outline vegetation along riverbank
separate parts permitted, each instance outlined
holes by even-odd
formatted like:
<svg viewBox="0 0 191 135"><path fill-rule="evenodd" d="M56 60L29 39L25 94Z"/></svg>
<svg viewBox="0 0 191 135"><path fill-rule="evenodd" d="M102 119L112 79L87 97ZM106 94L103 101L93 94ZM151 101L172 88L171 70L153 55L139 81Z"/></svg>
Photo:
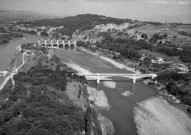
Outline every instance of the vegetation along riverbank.
<svg viewBox="0 0 191 135"><path fill-rule="evenodd" d="M0 47L7 44L9 41L15 38L20 38L25 37L21 34L7 31L4 27L0 27Z"/></svg>
<svg viewBox="0 0 191 135"><path fill-rule="evenodd" d="M63 134L67 135L76 134L93 134L98 135L108 131L106 131L107 124L104 124L103 118L98 117L98 114L95 107L89 99L89 95L86 86L86 82L85 78L78 76L75 71L60 62L59 58L53 54L50 57L49 51L39 46L34 46L30 44L26 45L21 45L22 50L21 51L26 54L25 60L25 64L19 69L20 72L13 77L14 81L14 88L12 83L10 79L2 89L0 93L1 100L0 123L1 125L0 130L0 134Z"/></svg>
<svg viewBox="0 0 191 135"><path fill-rule="evenodd" d="M126 54L123 48L123 46L119 46L119 48L112 46L108 44L112 42L107 38L101 43L106 45L97 44L96 46L81 42L78 42L78 46L86 48L82 50L85 50L90 52L94 55L98 55L98 57L103 57L100 55L103 55L109 58L126 65L132 67L129 69L134 69L134 71L136 71L144 73L156 73L158 76L153 80L145 80L144 83L148 85L151 85L157 88L160 95L164 97L169 101L173 103L180 104L180 103L185 107L181 107L184 111L191 112L191 99L190 92L191 94L190 87L191 89L190 82L191 82L190 77L190 72L186 71L186 66L182 66L181 70L180 72L178 68L176 68L176 63L172 63L163 61L158 63L153 60L153 64L150 59L144 55L139 55L140 53L136 50L138 50L142 49L139 47L147 48L148 50L149 44L143 41L137 41L137 42L129 40L123 39L111 40L114 42L118 45L122 45L126 42L130 42L134 45L136 45L132 47L135 48L134 51L128 51L129 47L127 45L126 50ZM186 54L186 59L189 59L188 58Z"/></svg>

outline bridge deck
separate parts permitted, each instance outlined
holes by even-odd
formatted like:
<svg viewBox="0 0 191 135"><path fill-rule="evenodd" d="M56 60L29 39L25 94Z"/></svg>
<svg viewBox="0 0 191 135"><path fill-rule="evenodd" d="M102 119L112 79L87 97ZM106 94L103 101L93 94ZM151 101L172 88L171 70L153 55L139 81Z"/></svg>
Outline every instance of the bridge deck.
<svg viewBox="0 0 191 135"><path fill-rule="evenodd" d="M85 73L80 73L77 75L86 76L156 76L156 74L130 74L116 73L91 73L93 74Z"/></svg>

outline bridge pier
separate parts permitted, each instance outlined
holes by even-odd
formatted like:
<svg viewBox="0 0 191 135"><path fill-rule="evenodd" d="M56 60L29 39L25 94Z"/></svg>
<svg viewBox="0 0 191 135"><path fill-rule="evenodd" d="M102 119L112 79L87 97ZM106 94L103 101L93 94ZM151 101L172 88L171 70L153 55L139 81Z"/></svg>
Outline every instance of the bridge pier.
<svg viewBox="0 0 191 135"><path fill-rule="evenodd" d="M136 74L134 74L133 79L133 84L137 83L136 82Z"/></svg>
<svg viewBox="0 0 191 135"><path fill-rule="evenodd" d="M136 82L136 79L133 79L133 84L137 83Z"/></svg>
<svg viewBox="0 0 191 135"><path fill-rule="evenodd" d="M96 80L98 85L99 83L100 85L100 80L99 79Z"/></svg>
<svg viewBox="0 0 191 135"><path fill-rule="evenodd" d="M100 74L98 72L96 78L97 84L100 84Z"/></svg>

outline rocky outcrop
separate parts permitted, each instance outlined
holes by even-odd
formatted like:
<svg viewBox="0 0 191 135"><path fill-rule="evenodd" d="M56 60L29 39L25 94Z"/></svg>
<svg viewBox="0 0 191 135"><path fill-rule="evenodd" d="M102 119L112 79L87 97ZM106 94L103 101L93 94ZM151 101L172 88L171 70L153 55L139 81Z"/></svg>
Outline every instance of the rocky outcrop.
<svg viewBox="0 0 191 135"><path fill-rule="evenodd" d="M133 26L133 24L129 23L124 23L120 25L118 25L111 23L107 23L109 24L104 25L106 24L97 25L92 29L97 30L100 32L107 32L108 30L112 30L110 31L114 30L121 31L130 27L131 26Z"/></svg>
<svg viewBox="0 0 191 135"><path fill-rule="evenodd" d="M101 123L102 135L113 135L115 132L115 130L112 122L108 119L100 114L98 117L98 119L100 122Z"/></svg>
<svg viewBox="0 0 191 135"><path fill-rule="evenodd" d="M82 31L78 30L75 31L72 36L76 41L82 41L87 42L89 41L91 43L101 42L103 38L104 37L100 36L100 33L105 32L112 32L116 33L118 32L125 31L130 27L134 25L135 24L128 23L124 23L120 25L117 25L113 23L107 23L109 24L104 24L96 25L93 29L89 30Z"/></svg>

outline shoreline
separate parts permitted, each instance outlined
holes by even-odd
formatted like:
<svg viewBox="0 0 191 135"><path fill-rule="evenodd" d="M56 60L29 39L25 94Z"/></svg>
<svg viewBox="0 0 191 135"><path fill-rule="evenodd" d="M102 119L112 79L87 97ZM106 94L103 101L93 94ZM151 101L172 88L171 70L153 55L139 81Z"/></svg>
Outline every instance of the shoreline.
<svg viewBox="0 0 191 135"><path fill-rule="evenodd" d="M141 102L137 103L137 106L134 107L134 121L137 127L138 134L141 135L146 135L150 134L155 135L161 134L159 135L189 135L191 130L191 119L180 109L172 105L167 101L164 99L160 97L153 97Z"/></svg>
<svg viewBox="0 0 191 135"><path fill-rule="evenodd" d="M3 81L0 85L0 91L1 91L9 80L10 78L11 80L14 76L14 75L18 74L18 71L25 63L24 57L26 53L24 52L22 57L22 61L23 61L21 65L12 71L11 71L10 75L5 78L5 80L3 80ZM13 80L12 81L13 83Z"/></svg>
<svg viewBox="0 0 191 135"><path fill-rule="evenodd" d="M177 105L186 106L187 106L186 104L182 104L180 100L181 99L179 99L175 96L169 93L165 88L166 87L162 85L158 85L154 83L155 84L150 85L147 83L151 81L150 80L147 82L142 81L144 82L143 83L144 85L152 87L156 89L157 90L157 94L156 97L161 97L167 101L174 106L180 109L186 113L187 115L188 113L191 119L191 116L186 110L179 107L177 107Z"/></svg>
<svg viewBox="0 0 191 135"><path fill-rule="evenodd" d="M98 119L100 122L101 127L102 131L102 135L109 135L107 134L112 135L116 132L115 131L113 124L110 120L99 113L98 118Z"/></svg>
<svg viewBox="0 0 191 135"><path fill-rule="evenodd" d="M89 95L88 99L91 101L93 101L95 106L98 109L99 108L108 110L111 107L108 102L107 97L105 94L106 93L102 90L99 91L94 88L93 88L89 86L88 85L87 90ZM98 118L100 122L100 124L102 131L103 135L111 134L111 135L115 133L115 131L112 121L108 119L104 116L101 115L99 111L99 113ZM65 65L66 63L66 65L79 73L81 73L86 72L84 73L90 72L91 74L91 72L85 69L74 63L70 63L64 62Z"/></svg>
<svg viewBox="0 0 191 135"><path fill-rule="evenodd" d="M165 100L171 105L181 110L186 114L187 114L187 115L191 120L191 114L187 112L186 107L187 109L188 105L181 103L180 99L179 99L175 96L171 94L166 90L163 88L166 86L161 85L159 86L155 84L153 85L149 85L148 83L144 83L144 82L143 80L143 84L147 86L153 87L155 90L156 88L157 94L155 97L163 98Z"/></svg>
<svg viewBox="0 0 191 135"><path fill-rule="evenodd" d="M106 96L104 91L103 90L99 90L99 91L94 88L90 87L89 85L87 88L87 89L89 96L89 100L94 102L95 105L100 108L104 109L109 110L111 106L109 104Z"/></svg>
<svg viewBox="0 0 191 135"><path fill-rule="evenodd" d="M106 109L110 108L110 106L108 102L107 98L104 91L102 90L99 91L95 89L97 88L93 88L89 86L87 88L89 95L89 99L93 101L94 101L95 105L101 108ZM74 70L79 73L91 73L90 71L83 68L76 64L72 63L68 63L64 62L65 65L66 63L66 65Z"/></svg>
<svg viewBox="0 0 191 135"><path fill-rule="evenodd" d="M21 39L22 37L18 38L14 38L10 40L9 41L8 43L0 45L0 49L3 47L7 46L8 44L16 41Z"/></svg>
<svg viewBox="0 0 191 135"><path fill-rule="evenodd" d="M98 54L91 51L83 47L77 47L80 49L85 52L95 56L97 56L103 60L109 63L117 68L122 69L124 69L134 73L136 72L134 68L129 67L123 63L120 63L112 59L107 57L108 56L103 56L103 55L99 57Z"/></svg>

